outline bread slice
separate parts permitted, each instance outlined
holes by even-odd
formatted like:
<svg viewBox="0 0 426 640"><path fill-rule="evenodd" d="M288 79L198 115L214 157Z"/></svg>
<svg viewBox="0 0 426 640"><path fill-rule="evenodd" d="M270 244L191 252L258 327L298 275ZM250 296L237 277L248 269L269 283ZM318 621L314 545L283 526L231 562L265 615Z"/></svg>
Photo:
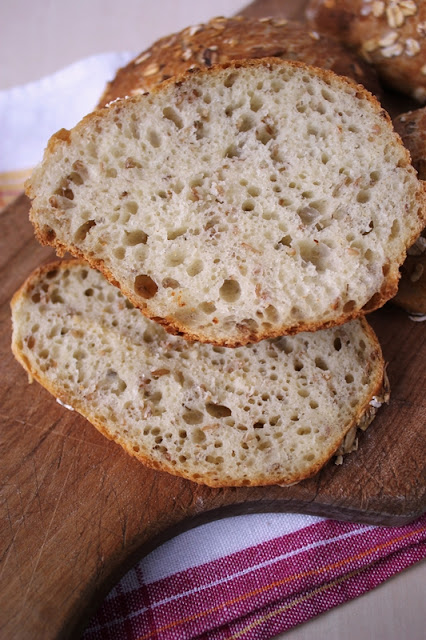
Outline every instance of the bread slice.
<svg viewBox="0 0 426 640"><path fill-rule="evenodd" d="M379 344L372 330L364 319L353 321L341 327L272 340L237 349L230 349L186 341L166 333L162 327L145 318L98 272L77 260L39 267L12 299L13 331L12 351L25 369L63 403L74 408L89 420L103 433L145 464L211 486L269 485L295 483L316 473L332 456L353 449L356 426L366 427L388 394L383 388L384 364Z"/></svg>
<svg viewBox="0 0 426 640"><path fill-rule="evenodd" d="M278 57L285 60L300 61L313 66L331 70L340 75L346 76L363 85L376 96L382 92L374 69L355 53L346 48L336 40L307 28L305 24L280 18L260 18L237 16L235 17L217 17L204 24L192 25L179 32L164 37L155 42L146 50L140 53L124 67L118 70L114 78L107 85L98 105L102 107L114 100L146 92L170 77L175 77L194 67L202 68L237 60L270 57Z"/></svg>
<svg viewBox="0 0 426 640"><path fill-rule="evenodd" d="M50 141L42 164L34 172L26 191L33 199L31 218L40 241L55 246L59 254L67 250L101 270L135 305L172 332L219 345L236 346L266 338L337 325L379 307L397 292L398 268L425 223L425 189L409 163L409 155L377 101L361 87L328 71L273 59L261 59L200 71L160 85L151 94L120 101L87 117L71 131L61 130Z"/></svg>

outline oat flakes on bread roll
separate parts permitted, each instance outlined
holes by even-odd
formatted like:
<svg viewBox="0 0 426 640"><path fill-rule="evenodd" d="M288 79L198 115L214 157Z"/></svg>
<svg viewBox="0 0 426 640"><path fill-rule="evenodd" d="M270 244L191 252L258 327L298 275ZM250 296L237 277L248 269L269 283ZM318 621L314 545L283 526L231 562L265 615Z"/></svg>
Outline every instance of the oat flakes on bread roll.
<svg viewBox="0 0 426 640"><path fill-rule="evenodd" d="M102 271L144 314L187 338L227 346L237 346L271 337L334 326L379 307L396 294L400 264L425 223L425 187L409 163L409 156L379 103L364 88L328 71L275 59L260 59L197 71L159 85L148 95L136 96L89 115L70 131L62 130L51 138L43 160L26 186L33 203L30 215L40 242L53 245L59 254L67 250Z"/></svg>
<svg viewBox="0 0 426 640"><path fill-rule="evenodd" d="M304 62L311 65L333 70L337 74L349 77L368 88L375 95L380 94L380 87L374 70L354 53L347 50L337 41L314 31L310 31L301 23L280 19L268 18L260 19L239 17L230 18L217 17L205 24L191 26L178 33L162 38L116 73L115 77L107 86L98 106L102 107L114 100L149 91L158 84L171 77L175 77L194 67L202 68L235 60L274 57Z"/></svg>
<svg viewBox="0 0 426 640"><path fill-rule="evenodd" d="M334 455L340 456L357 448L357 430L366 428L389 395L381 350L375 334L364 319L356 320L337 328L268 341L235 350L188 342L168 334L158 325L145 318L98 272L79 261L67 261L41 267L33 273L12 299L13 352L26 371L64 404L80 412L104 434L148 466L212 486L240 486L296 483L313 475Z"/></svg>
<svg viewBox="0 0 426 640"><path fill-rule="evenodd" d="M357 51L366 61L372 63L382 80L395 89L411 96L422 103L426 102L426 2L422 0L311 0L306 11L310 27L337 38L343 43Z"/></svg>

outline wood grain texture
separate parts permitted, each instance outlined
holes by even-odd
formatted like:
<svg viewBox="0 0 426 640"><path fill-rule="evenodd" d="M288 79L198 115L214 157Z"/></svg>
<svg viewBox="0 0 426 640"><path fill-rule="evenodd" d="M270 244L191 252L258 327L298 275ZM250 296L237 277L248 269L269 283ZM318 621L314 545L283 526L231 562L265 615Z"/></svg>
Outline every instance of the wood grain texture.
<svg viewBox="0 0 426 640"><path fill-rule="evenodd" d="M11 329L9 303L12 294L35 267L53 258L52 250L38 246L28 219L29 201L23 196L0 215L0 357L2 363L0 393L0 603L0 637L22 640L76 638L85 620L117 579L139 558L171 536L203 522L230 514L276 511L299 511L341 519L389 525L405 524L426 510L425 456L426 408L425 392L426 370L425 324L411 322L405 313L389 305L370 318L381 342L387 362L392 393L390 405L381 409L371 427L361 438L359 452L348 456L343 466L328 465L317 477L292 487L213 489L148 469L124 453L118 446L102 437L84 418L59 406L51 396L37 384L29 385L26 375L10 352ZM304 2L256 2L247 13L293 17Z"/></svg>

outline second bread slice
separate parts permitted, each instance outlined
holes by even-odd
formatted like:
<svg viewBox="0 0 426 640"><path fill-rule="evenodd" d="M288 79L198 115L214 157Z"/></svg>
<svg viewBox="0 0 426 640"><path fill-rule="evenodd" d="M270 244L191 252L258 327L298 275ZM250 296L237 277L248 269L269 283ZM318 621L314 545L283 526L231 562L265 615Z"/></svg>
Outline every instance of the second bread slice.
<svg viewBox="0 0 426 640"><path fill-rule="evenodd" d="M211 486L290 484L312 476L334 455L352 450L358 426L366 428L387 395L383 359L376 336L364 319L356 320L337 328L273 340L237 349L229 349L196 343L192 345L178 337L170 336L158 325L146 319L99 273L77 260L42 267L31 276L13 298L13 352L26 370L61 401L77 410L101 431L147 465Z"/></svg>
<svg viewBox="0 0 426 640"><path fill-rule="evenodd" d="M158 86L152 93L116 103L89 116L70 132L62 130L50 140L42 165L36 169L27 189L33 200L31 216L39 239L86 259L105 274L142 311L172 332L203 341L232 347L275 336L336 325L378 307L396 293L399 265L425 223L425 194L398 136L394 133L389 117L365 89L327 71L270 58L201 71Z"/></svg>

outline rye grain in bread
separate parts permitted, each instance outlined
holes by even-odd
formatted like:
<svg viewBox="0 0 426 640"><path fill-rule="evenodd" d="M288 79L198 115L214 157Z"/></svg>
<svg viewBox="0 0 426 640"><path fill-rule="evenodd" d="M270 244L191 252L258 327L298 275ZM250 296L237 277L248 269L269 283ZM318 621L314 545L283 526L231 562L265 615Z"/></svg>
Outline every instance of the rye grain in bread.
<svg viewBox="0 0 426 640"><path fill-rule="evenodd" d="M361 87L328 71L273 59L262 59L199 71L156 87L150 95L136 96L89 115L71 131L63 130L51 138L42 164L34 171L26 192L33 199L31 217L39 240L84 258L102 271L143 313L188 338L232 347L266 338L337 325L381 306L396 293L400 263L423 227L425 215L425 191L409 162L409 155L377 101Z"/></svg>
<svg viewBox="0 0 426 640"><path fill-rule="evenodd" d="M365 319L355 320L341 327L269 341L235 350L188 342L168 334L158 325L145 318L98 272L79 261L68 261L40 267L14 296L12 303L13 331L12 351L25 370L63 403L75 409L89 420L105 435L148 466L212 486L287 484L297 482L316 473L335 453L339 455L356 448L356 426L365 429L388 396L383 359L378 341Z"/></svg>
<svg viewBox="0 0 426 640"><path fill-rule="evenodd" d="M380 78L388 85L399 91L406 93L422 103L426 102L426 1L418 0L310 0L306 13L310 27L337 38L347 46L351 47L376 68Z"/></svg>
<svg viewBox="0 0 426 640"><path fill-rule="evenodd" d="M260 19L238 16L231 18L217 17L205 24L200 24L188 27L182 31L163 37L117 72L114 78L107 86L98 106L102 107L114 100L150 91L155 86L171 77L175 77L194 67L206 68L216 64L223 64L234 60L273 57L304 62L310 65L332 70L339 75L348 76L358 83L362 84L375 95L381 93L375 70L354 53L345 48L337 41L317 32L308 30L304 24L283 19L265 18Z"/></svg>

